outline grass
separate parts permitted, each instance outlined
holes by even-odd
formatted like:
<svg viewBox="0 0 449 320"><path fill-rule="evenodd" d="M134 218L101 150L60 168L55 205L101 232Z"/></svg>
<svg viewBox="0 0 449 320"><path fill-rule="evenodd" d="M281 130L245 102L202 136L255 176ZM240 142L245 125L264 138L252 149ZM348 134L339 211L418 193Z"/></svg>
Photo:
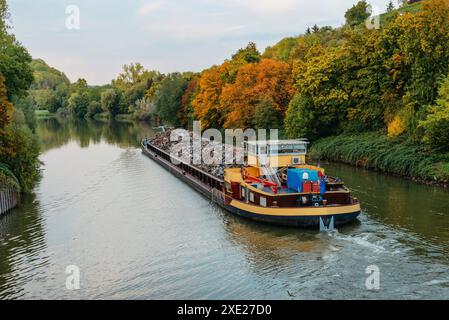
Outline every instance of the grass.
<svg viewBox="0 0 449 320"><path fill-rule="evenodd" d="M400 139L390 139L383 133L376 132L354 135L343 135L321 139L315 142L312 146L310 152L311 157L341 162L376 170L383 172L412 178L416 180L446 184L449 182L449 155L433 153L422 149L420 145L412 144Z"/></svg>
<svg viewBox="0 0 449 320"><path fill-rule="evenodd" d="M135 121L135 119L134 115L130 114L118 114L115 116L115 120L122 122L131 122Z"/></svg>
<svg viewBox="0 0 449 320"><path fill-rule="evenodd" d="M49 118L56 117L56 114L54 113L52 113L47 110L35 110L35 114L36 118Z"/></svg>
<svg viewBox="0 0 449 320"><path fill-rule="evenodd" d="M398 13L414 13L418 12L422 10L422 3L420 2L416 2L412 4L407 4L404 6L396 9L390 12L386 12L380 15L380 21L381 25L391 22Z"/></svg>

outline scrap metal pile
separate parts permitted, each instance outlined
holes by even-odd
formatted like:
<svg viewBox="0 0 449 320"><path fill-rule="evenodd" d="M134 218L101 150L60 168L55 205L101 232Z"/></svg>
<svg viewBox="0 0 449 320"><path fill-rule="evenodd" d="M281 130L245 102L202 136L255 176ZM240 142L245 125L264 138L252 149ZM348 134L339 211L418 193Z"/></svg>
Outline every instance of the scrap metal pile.
<svg viewBox="0 0 449 320"><path fill-rule="evenodd" d="M193 160L189 162L194 166L218 178L223 179L224 171L225 168L236 167L243 167L243 148L239 147L233 146L233 153L232 160L233 164L225 164L226 154L226 150L225 145L220 142L216 142L210 141L206 139L202 139L201 145L201 149L194 143L192 152L190 156L192 160L192 154L201 154L206 148L211 149L218 144L222 144L222 163L214 164L206 164L203 160L200 165L193 164ZM169 153L172 145L171 139L170 139L173 129L168 129L163 132L157 133L154 137L149 140L152 145L157 147ZM193 142L193 132L189 132L190 136L190 141ZM242 157L236 157L239 153Z"/></svg>

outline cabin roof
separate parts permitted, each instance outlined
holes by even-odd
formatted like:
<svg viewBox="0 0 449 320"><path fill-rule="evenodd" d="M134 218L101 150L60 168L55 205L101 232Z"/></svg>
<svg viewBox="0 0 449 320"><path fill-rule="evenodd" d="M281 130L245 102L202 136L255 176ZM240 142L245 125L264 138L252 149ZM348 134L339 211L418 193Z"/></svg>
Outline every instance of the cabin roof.
<svg viewBox="0 0 449 320"><path fill-rule="evenodd" d="M292 139L288 140L264 140L250 141L246 141L244 142L250 145L268 145L289 144L293 145L300 144L306 144L310 143L306 140L308 139Z"/></svg>

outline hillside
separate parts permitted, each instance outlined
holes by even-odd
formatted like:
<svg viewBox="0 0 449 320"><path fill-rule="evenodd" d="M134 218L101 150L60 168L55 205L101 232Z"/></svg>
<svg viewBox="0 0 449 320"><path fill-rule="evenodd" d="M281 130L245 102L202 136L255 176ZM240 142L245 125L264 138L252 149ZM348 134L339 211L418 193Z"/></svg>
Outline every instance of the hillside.
<svg viewBox="0 0 449 320"><path fill-rule="evenodd" d="M64 73L48 65L44 60L40 59L34 59L31 63L31 67L33 71L34 81L30 89L35 90L43 89L56 90L58 86L62 84L69 85L70 81Z"/></svg>

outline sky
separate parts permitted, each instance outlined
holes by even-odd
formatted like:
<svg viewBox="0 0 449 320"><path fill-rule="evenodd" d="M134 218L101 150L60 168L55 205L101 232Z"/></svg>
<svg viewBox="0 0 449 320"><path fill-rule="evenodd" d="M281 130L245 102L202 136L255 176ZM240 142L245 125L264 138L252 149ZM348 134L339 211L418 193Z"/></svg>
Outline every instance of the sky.
<svg viewBox="0 0 449 320"><path fill-rule="evenodd" d="M274 44L284 37L302 34L308 26L319 25L330 25L336 27L344 24L344 12L358 0L94 0L9 0L12 29L17 38L29 51L33 58L42 58L50 65L64 72L72 82L84 77L92 86L109 83L121 70L123 65L133 62L140 62L148 69L160 71L164 73L179 71L200 71L231 57L238 49L244 47L251 41L255 42L261 52L268 46ZM75 5L79 10L79 29L67 28L67 22L73 22L73 11L66 13L67 6ZM385 11L387 0L367 0L373 6L374 12Z"/></svg>

